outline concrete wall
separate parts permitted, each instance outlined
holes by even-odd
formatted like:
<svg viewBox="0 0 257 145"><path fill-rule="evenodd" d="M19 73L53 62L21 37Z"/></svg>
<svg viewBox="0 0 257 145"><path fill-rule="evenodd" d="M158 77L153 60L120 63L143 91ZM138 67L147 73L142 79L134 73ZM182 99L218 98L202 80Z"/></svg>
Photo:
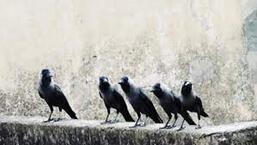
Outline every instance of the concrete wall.
<svg viewBox="0 0 257 145"><path fill-rule="evenodd" d="M5 145L18 145L16 144L33 145L37 144L44 145L58 144L65 145L73 145L77 144L84 145L147 145L196 145L204 145L208 144L213 145L242 145L240 144L248 145L257 144L257 122L248 122L208 127L204 127L200 130L196 130L192 127L187 126L184 130L178 131L178 128L163 130L157 129L162 125L157 124L135 129L136 128L128 128L134 123L124 123L101 125L99 121L71 120L64 120L60 122L50 123L42 123L42 120L47 118L37 117L12 117L2 116L0 119L0 144Z"/></svg>
<svg viewBox="0 0 257 145"><path fill-rule="evenodd" d="M190 80L194 83L196 92L201 96L206 110L211 116L209 120L204 120L203 124L218 124L246 120L252 120L257 118L255 89L249 64L253 60L248 58L249 38L253 38L248 32L255 28L247 28L248 18L257 8L257 0L207 0L203 1L189 0L132 0L126 1L110 0L106 1L102 0L22 0L0 0L0 7L0 108L1 114L22 115L42 115L46 116L49 111L44 101L39 98L36 90L38 74L42 68L49 67L55 71L55 79L60 84L72 106L79 117L85 119L104 118L106 112L102 102L99 98L97 90L97 80L100 75L108 75L115 84L125 74L130 76L138 85L149 86L158 81L164 82L173 88L178 95L180 87L184 80ZM157 103L156 97L150 96L162 117L167 117Z"/></svg>

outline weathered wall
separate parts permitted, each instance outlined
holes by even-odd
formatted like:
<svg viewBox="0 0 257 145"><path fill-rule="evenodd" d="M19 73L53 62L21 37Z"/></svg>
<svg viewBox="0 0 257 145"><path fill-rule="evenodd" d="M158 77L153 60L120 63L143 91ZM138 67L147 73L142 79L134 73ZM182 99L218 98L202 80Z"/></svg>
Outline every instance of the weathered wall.
<svg viewBox="0 0 257 145"><path fill-rule="evenodd" d="M104 118L105 110L97 92L97 80L100 75L108 75L113 82L117 82L119 78L125 74L130 76L138 84L142 86L149 86L156 82L161 81L169 85L178 93L183 80L191 80L195 85L195 89L202 98L206 110L211 116L210 120L205 120L204 124L218 124L244 120L257 119L255 87L252 83L253 74L249 70L249 64L252 60L247 53L249 39L255 38L249 33L253 28L246 28L249 18L257 8L257 0L207 0L203 1L189 0L130 0L126 1L110 0L106 1L102 0L22 0L0 0L0 7L0 108L1 114L24 115L47 115L48 109L44 101L39 98L36 91L36 81L38 77L38 73L42 68L49 67L56 72L56 81L60 84L72 106L80 118L88 119L97 118ZM156 99L151 96L163 117L167 117L156 103Z"/></svg>
<svg viewBox="0 0 257 145"><path fill-rule="evenodd" d="M257 122L246 122L224 125L208 127L205 127L199 130L195 130L194 127L188 127L180 131L176 128L167 130L159 130L160 124L150 125L146 127L136 129L134 128L127 128L134 123L123 123L104 125L100 125L100 121L70 120L66 120L54 123L42 123L43 117L13 117L1 116L0 121L0 145L15 145L19 144L30 145L49 145L53 144L70 145L74 145L78 144L83 145L98 145L102 144L107 145L173 145L204 145L208 144L213 145L231 145L229 144L238 145L252 145L257 143Z"/></svg>

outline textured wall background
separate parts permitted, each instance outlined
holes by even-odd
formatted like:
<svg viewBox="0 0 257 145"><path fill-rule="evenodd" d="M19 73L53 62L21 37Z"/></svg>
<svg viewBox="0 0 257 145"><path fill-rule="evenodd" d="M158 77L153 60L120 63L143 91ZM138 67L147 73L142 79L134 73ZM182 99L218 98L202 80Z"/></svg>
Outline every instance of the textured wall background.
<svg viewBox="0 0 257 145"><path fill-rule="evenodd" d="M205 121L206 124L219 124L244 120L252 120L257 118L257 99L255 93L255 84L256 58L257 43L255 34L257 21L256 16L257 0L207 0L203 1L191 0L131 0L127 1L109 0L43 0L0 0L0 7L0 108L1 114L10 115L48 115L48 108L44 101L40 99L36 90L39 71L43 68L50 67L55 71L55 79L61 86L72 106L80 118L89 119L103 119L106 112L102 102L99 98L97 90L97 80L100 75L108 75L115 84L123 74L130 75L138 85L149 86L159 81L166 83L174 89L178 95L183 80L190 80L194 83L196 92L202 97L204 105L211 118ZM162 116L166 117L162 110L157 104L157 99L151 96Z"/></svg>

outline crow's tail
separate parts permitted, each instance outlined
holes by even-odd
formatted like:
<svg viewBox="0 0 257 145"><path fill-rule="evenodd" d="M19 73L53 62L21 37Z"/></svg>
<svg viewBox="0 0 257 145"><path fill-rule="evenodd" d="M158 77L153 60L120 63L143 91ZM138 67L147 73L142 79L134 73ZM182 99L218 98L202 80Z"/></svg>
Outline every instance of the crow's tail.
<svg viewBox="0 0 257 145"><path fill-rule="evenodd" d="M181 113L181 115L186 121L189 125L196 125L196 124L192 119L188 112L184 111Z"/></svg>
<svg viewBox="0 0 257 145"><path fill-rule="evenodd" d="M124 110L120 112L124 118L127 122L134 122L134 120L131 116L127 108L124 108L126 109L122 109Z"/></svg>
<svg viewBox="0 0 257 145"><path fill-rule="evenodd" d="M78 119L75 113L71 108L68 102L64 104L66 105L63 106L63 108L68 115L73 119Z"/></svg>
<svg viewBox="0 0 257 145"><path fill-rule="evenodd" d="M204 117L209 117L209 116L203 109L200 114L201 115Z"/></svg>
<svg viewBox="0 0 257 145"><path fill-rule="evenodd" d="M199 97L196 97L200 105L199 108L200 106L199 110L200 108L200 115L204 117L209 117L209 115L205 112L201 101Z"/></svg>
<svg viewBox="0 0 257 145"><path fill-rule="evenodd" d="M158 114L158 117L152 118L153 119L155 123L163 123L163 121Z"/></svg>
<svg viewBox="0 0 257 145"><path fill-rule="evenodd" d="M157 112L153 115L149 116L155 123L163 123L163 121L160 117Z"/></svg>

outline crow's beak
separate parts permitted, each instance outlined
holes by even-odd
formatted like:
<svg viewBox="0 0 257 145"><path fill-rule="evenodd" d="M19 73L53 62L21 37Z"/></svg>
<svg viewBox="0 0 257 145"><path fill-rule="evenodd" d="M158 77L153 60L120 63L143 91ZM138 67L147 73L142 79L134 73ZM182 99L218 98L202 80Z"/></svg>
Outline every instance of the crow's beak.
<svg viewBox="0 0 257 145"><path fill-rule="evenodd" d="M120 84L120 85L124 83L121 81L119 81L118 84Z"/></svg>
<svg viewBox="0 0 257 145"><path fill-rule="evenodd" d="M51 71L48 73L48 77L53 77L53 73Z"/></svg>
<svg viewBox="0 0 257 145"><path fill-rule="evenodd" d="M150 91L150 92L154 92L154 89L153 89L151 90Z"/></svg>
<svg viewBox="0 0 257 145"><path fill-rule="evenodd" d="M51 74L49 74L44 77L49 78L53 77L53 75Z"/></svg>

